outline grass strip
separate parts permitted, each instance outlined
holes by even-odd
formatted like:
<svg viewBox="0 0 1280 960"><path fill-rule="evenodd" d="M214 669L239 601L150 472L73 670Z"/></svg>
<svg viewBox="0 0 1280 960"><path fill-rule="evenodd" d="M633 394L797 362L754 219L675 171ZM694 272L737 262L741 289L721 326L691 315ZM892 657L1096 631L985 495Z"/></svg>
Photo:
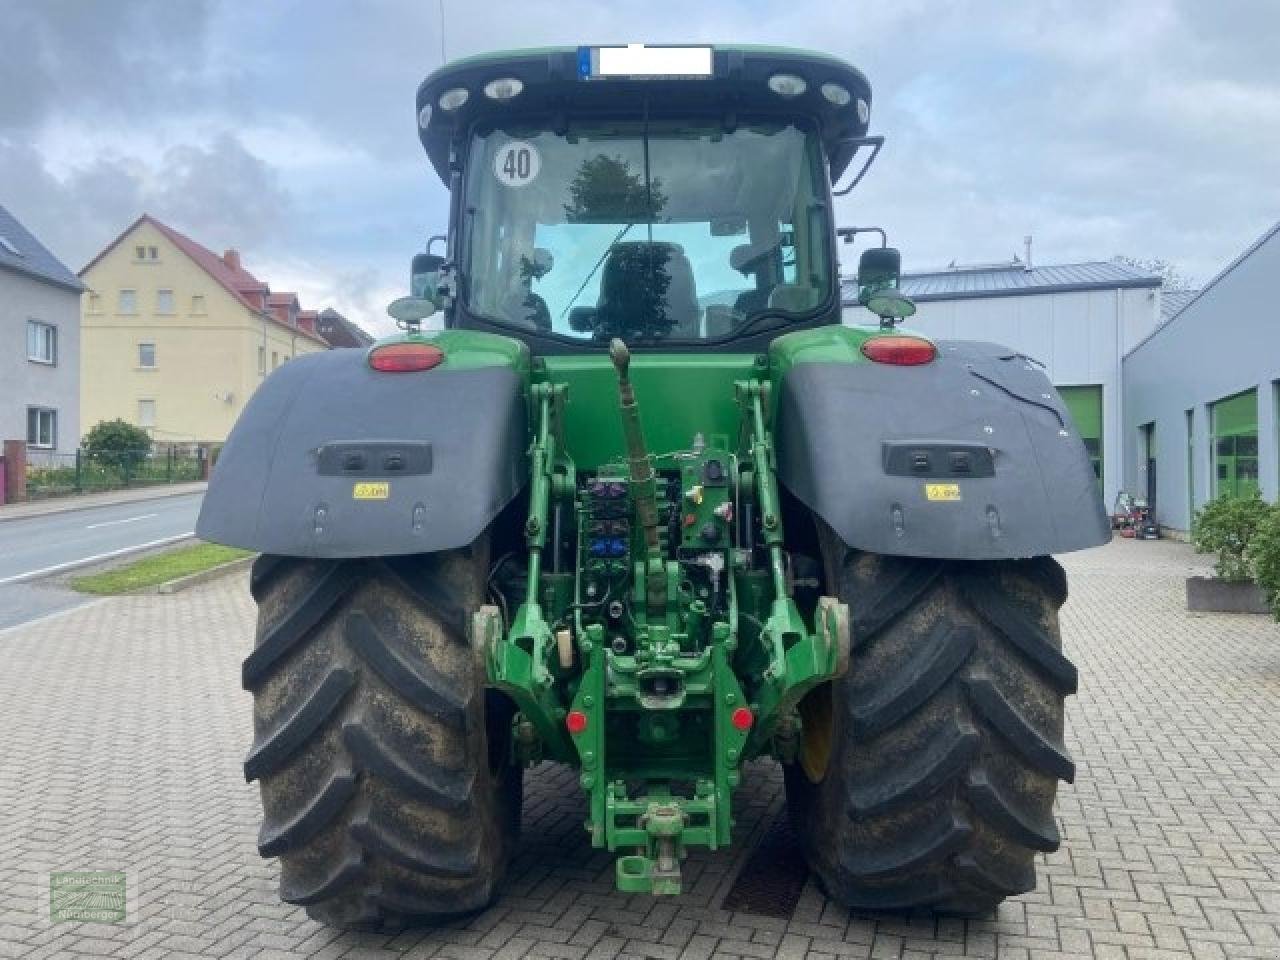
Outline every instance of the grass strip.
<svg viewBox="0 0 1280 960"><path fill-rule="evenodd" d="M250 551L207 543L199 543L161 552L102 572L70 579L70 586L80 592L106 596L128 593L158 585L219 566L250 555Z"/></svg>

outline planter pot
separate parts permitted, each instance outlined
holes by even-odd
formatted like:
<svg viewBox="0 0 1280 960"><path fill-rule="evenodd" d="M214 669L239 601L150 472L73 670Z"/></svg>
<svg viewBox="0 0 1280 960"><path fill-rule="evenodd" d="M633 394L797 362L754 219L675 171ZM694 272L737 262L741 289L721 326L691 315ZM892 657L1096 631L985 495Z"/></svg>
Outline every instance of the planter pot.
<svg viewBox="0 0 1280 960"><path fill-rule="evenodd" d="M1187 607L1191 612L1216 612L1266 614L1270 612L1262 589L1253 581L1229 581L1211 577L1190 577L1186 581Z"/></svg>

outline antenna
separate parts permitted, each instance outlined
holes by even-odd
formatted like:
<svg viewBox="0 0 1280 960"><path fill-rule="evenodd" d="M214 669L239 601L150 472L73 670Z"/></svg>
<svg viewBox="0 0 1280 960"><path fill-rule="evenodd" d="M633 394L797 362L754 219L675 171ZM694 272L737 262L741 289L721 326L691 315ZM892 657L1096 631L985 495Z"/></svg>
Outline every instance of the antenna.
<svg viewBox="0 0 1280 960"><path fill-rule="evenodd" d="M438 4L440 28L440 42L441 62L442 66L447 60L446 53L445 24L445 17L444 0L438 0Z"/></svg>

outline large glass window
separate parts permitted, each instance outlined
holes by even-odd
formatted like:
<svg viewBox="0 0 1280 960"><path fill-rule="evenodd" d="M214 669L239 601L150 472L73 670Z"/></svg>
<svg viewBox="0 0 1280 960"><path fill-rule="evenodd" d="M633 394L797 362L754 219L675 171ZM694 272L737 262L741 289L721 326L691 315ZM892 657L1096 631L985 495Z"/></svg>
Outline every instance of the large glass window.
<svg viewBox="0 0 1280 960"><path fill-rule="evenodd" d="M631 340L715 339L804 316L825 302L831 290L824 170L816 137L790 124L742 124L730 131L719 122L570 124L564 132L508 127L477 136L471 149L463 226L463 291L470 311L514 328L581 338L623 336Z"/></svg>
<svg viewBox="0 0 1280 960"><path fill-rule="evenodd" d="M1256 390L1249 390L1216 402L1210 406L1214 473L1214 495L1237 497L1249 496L1259 489L1258 444L1258 411Z"/></svg>

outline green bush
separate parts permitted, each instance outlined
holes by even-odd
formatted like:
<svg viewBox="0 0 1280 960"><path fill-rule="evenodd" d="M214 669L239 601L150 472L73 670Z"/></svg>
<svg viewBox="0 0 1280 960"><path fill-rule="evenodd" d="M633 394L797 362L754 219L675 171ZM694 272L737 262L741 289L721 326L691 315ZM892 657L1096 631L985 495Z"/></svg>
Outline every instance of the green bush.
<svg viewBox="0 0 1280 960"><path fill-rule="evenodd" d="M1280 622L1280 503L1276 503L1258 526L1249 547L1249 558L1253 564L1255 579L1265 594L1273 616Z"/></svg>
<svg viewBox="0 0 1280 960"><path fill-rule="evenodd" d="M1260 524L1274 509L1261 498L1260 493L1254 491L1251 496L1235 498L1224 495L1207 503L1196 513L1192 523L1191 538L1198 553L1216 553L1215 573L1220 578L1231 581L1243 581L1251 579L1250 545Z"/></svg>
<svg viewBox="0 0 1280 960"><path fill-rule="evenodd" d="M108 467L116 467L128 472L147 457L151 450L152 440L146 430L119 419L97 423L86 435L81 445L90 461Z"/></svg>

